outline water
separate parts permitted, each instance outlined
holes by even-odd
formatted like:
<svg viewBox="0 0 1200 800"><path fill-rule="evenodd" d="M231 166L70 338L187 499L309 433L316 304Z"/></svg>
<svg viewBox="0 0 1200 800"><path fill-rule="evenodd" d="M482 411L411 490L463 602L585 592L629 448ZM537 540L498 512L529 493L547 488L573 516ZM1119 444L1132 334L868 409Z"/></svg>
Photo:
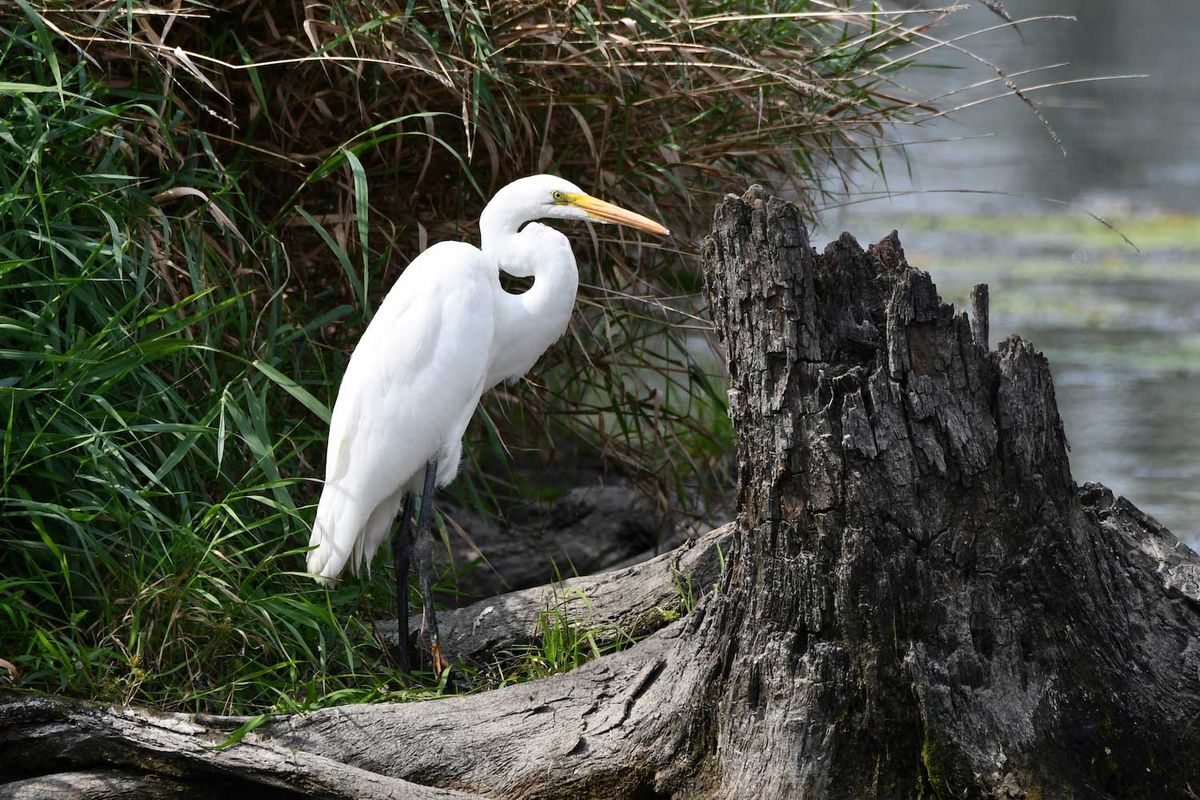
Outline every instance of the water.
<svg viewBox="0 0 1200 800"><path fill-rule="evenodd" d="M1005 30L964 42L1011 71L1066 61L1069 67L1017 79L1025 86L1052 80L1125 73L1150 73L1151 78L1069 86L1034 93L1069 154L1064 158L1037 118L1013 98L987 103L960 114L955 121L896 131L902 140L989 136L906 148L890 155L888 183L866 182L859 191L973 189L1007 194L918 193L826 212L816 240L831 238L844 227L870 240L898 227L911 263L931 271L945 299L962 303L974 281L991 284L993 344L1014 331L1037 344L1051 360L1076 481L1099 480L1130 499L1194 545L1200 544L1200 216L1200 71L1200 49L1192 32L1200 29L1200 1L1180 0L1132 3L1123 0L1009 0L1004 4L1015 17L1059 12L1078 16L1078 23L1048 22L1024 26L1024 40ZM978 66L960 71L928 71L904 78L923 97L989 76ZM981 10L959 15L945 31L964 32L993 24L994 17ZM1111 220L1141 248L1140 254L1087 215L1087 210ZM960 99L970 99L1001 90L995 85ZM1044 202L1038 197L1066 201L1069 208Z"/></svg>
<svg viewBox="0 0 1200 800"><path fill-rule="evenodd" d="M989 102L956 114L954 121L898 130L897 138L908 141L955 137L988 137L914 146L904 151L916 169L914 188L966 188L1053 198L1108 211L1167 209L1195 213L1200 195L1200 48L1194 31L1200 30L1200 2L1185 0L1133 2L1126 0L1011 0L1005 4L1014 17L1060 13L1077 17L1077 22L1039 21L1021 27L1023 39L1007 29L960 42L1012 73L1067 61L1066 66L1015 78L1023 86L1096 77L1147 73L1151 77L1102 81L1029 92L1060 137L1068 154L1065 158L1040 121L1015 97ZM956 87L995 77L986 67L948 51L938 51L928 57L955 70L911 70L902 82L920 97L933 97ZM1052 205L1003 196L938 195L908 198L894 205L896 209L960 209L1046 212L1058 210ZM960 35L991 25L998 19L981 9L950 16L942 36ZM985 97L1005 90L1000 83L936 102L942 106ZM889 177L892 188L911 189L897 154Z"/></svg>

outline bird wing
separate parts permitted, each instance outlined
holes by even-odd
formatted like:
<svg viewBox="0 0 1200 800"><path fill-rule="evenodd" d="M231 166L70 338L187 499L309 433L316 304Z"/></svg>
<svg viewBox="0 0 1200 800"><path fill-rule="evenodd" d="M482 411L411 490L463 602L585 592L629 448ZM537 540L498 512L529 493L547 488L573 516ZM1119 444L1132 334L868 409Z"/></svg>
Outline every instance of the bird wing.
<svg viewBox="0 0 1200 800"><path fill-rule="evenodd" d="M353 555L352 567L371 558L390 526L403 491L421 480L425 464L432 459L457 458L460 439L484 389L494 324L493 269L478 249L462 243L448 242L433 246L412 262L392 288L354 350L335 403L331 421L325 481L314 526L308 571L325 578L336 578ZM438 474L452 477L457 465L446 464Z"/></svg>

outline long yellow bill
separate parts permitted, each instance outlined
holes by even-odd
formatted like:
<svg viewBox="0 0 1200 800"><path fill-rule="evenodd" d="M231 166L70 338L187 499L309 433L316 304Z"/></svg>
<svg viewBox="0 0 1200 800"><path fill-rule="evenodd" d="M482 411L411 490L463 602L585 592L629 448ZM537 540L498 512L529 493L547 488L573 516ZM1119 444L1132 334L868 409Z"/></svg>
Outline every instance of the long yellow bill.
<svg viewBox="0 0 1200 800"><path fill-rule="evenodd" d="M619 207L615 205L583 193L569 194L566 198L568 203L584 210L591 219L608 223L621 224L659 235L669 235L669 230L659 223L645 216Z"/></svg>

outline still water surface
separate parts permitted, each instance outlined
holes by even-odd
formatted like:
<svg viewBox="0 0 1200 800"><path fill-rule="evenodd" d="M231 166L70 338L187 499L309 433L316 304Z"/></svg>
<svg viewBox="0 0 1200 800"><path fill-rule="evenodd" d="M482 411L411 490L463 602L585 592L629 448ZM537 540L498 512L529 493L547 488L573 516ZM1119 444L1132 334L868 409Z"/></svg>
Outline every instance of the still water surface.
<svg viewBox="0 0 1200 800"><path fill-rule="evenodd" d="M1076 481L1099 480L1130 499L1194 545L1200 544L1200 216L1200 22L1200 0L1026 0L1005 0L1013 16L1054 13L1074 14L1078 22L1055 21L1025 25L1023 39L1006 30L963 42L1012 71L1069 61L1069 66L1017 79L1024 85L1099 75L1150 73L1150 78L1100 82L1033 92L1069 154L1064 158L1037 118L1013 98L983 104L947 122L896 131L902 141L971 136L954 142L909 147L891 154L887 183L867 181L859 191L971 189L1010 194L919 193L827 211L814 238L818 244L849 228L867 243L898 227L911 263L932 272L944 298L961 304L975 281L991 284L993 344L1015 332L1036 343L1051 360ZM923 97L989 77L979 66L958 71L931 70L905 79ZM994 24L986 11L959 14L947 31L964 32ZM1085 214L1089 210L1111 220L1138 244L1139 253ZM1055 198L1073 204L1067 208L1011 194ZM998 91L996 84L963 100Z"/></svg>

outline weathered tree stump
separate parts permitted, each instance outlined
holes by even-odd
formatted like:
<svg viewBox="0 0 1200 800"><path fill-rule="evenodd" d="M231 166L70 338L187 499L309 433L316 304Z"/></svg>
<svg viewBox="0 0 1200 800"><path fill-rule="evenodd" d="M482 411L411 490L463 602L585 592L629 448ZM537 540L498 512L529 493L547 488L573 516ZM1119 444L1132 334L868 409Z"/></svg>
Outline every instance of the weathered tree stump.
<svg viewBox="0 0 1200 800"><path fill-rule="evenodd" d="M1025 798L1194 797L1200 790L1200 558L1153 521L1100 486L1073 484L1047 362L1031 345L1015 337L988 351L985 292L976 292L974 321L940 302L930 277L908 265L895 233L864 252L848 235L815 254L796 208L755 191L721 202L703 256L712 313L729 355L731 416L738 431L739 509L722 585L687 616L625 651L544 681L430 703L336 708L268 723L225 751L208 746L238 721L202 720L11 695L0 704L0 774L9 779L101 770L167 776L173 781L237 780L313 796L637 797ZM620 577L612 576L605 592L620 598Z"/></svg>
<svg viewBox="0 0 1200 800"><path fill-rule="evenodd" d="M747 530L732 558L727 600L714 603L711 648L726 640L717 739L762 759L722 759L722 794L750 788L775 796L1180 797L1200 780L1200 560L1173 536L1101 487L1073 485L1047 361L1030 345L1015 336L990 353L985 320L975 327L939 299L929 275L908 266L895 233L865 252L847 235L816 256L793 208L753 193L722 205L704 255L714 314L729 352L731 417L739 433L740 499Z"/></svg>

